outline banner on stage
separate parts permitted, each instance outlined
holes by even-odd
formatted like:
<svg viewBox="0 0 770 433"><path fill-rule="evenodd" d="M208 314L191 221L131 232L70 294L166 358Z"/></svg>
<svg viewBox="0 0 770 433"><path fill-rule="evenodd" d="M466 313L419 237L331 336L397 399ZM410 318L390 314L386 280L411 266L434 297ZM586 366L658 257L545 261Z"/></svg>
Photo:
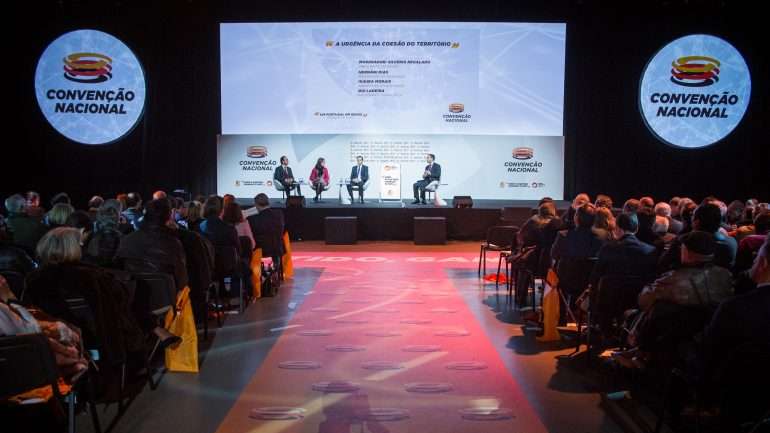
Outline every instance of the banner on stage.
<svg viewBox="0 0 770 433"><path fill-rule="evenodd" d="M394 163L382 163L380 171L380 198L383 200L401 200L401 181L400 164Z"/></svg>
<svg viewBox="0 0 770 433"><path fill-rule="evenodd" d="M348 178L357 156L362 156L373 181L365 194L368 198L393 196L397 199L401 197L401 182L409 184L422 178L426 163L426 154L433 153L442 168L441 183L441 196L469 195L476 199L509 200L536 200L546 196L559 200L563 198L564 170L564 138L560 136L459 135L455 134L243 134L245 135L219 135L217 155L217 190L220 195L228 193L240 197L252 197L261 192L273 198L281 198L283 193L275 188L273 174L282 156L286 156L296 179L308 178L319 157L325 158L331 178ZM396 183L389 186L384 184L386 166L398 166Z"/></svg>

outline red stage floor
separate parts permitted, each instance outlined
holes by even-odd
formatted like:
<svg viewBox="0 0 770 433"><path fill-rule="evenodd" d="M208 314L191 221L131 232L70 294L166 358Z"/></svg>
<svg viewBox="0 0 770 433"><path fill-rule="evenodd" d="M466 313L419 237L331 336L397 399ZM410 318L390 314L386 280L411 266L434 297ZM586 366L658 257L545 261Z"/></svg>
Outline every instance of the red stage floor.
<svg viewBox="0 0 770 433"><path fill-rule="evenodd" d="M476 268L476 255L469 252L362 253L301 251L295 253L294 267L324 268L314 288L306 291L291 320L283 327L282 334L218 428L218 432L441 432L543 432L547 431L464 300L460 291L447 276L447 268Z"/></svg>

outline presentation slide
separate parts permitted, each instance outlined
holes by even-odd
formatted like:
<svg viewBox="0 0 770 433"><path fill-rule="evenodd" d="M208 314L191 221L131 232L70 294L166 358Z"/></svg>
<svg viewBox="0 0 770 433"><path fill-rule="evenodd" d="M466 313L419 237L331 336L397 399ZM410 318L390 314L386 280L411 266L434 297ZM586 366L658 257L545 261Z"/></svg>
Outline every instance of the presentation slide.
<svg viewBox="0 0 770 433"><path fill-rule="evenodd" d="M269 184L271 162L287 154L297 178L308 175L318 156L325 157L334 181L348 176L356 155L363 155L373 177L381 163L400 163L405 197L411 196L411 178L420 179L426 153L436 153L436 162L443 165L442 196L469 195L479 199L531 199L547 195L560 199L563 195L563 113L566 24L558 23L353 22L345 23L226 23L220 25L222 135L219 141L218 192L229 192L244 198L263 191L276 198L282 194ZM264 147L266 151L248 152L250 147ZM368 197L376 197L377 191L366 192Z"/></svg>

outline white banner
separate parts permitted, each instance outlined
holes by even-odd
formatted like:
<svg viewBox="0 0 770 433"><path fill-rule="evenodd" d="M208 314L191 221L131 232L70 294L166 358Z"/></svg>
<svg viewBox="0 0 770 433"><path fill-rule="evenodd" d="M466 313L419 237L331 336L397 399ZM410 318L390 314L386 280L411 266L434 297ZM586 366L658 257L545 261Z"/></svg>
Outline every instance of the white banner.
<svg viewBox="0 0 770 433"><path fill-rule="evenodd" d="M364 197L385 197L386 192L381 181L385 165L398 165L398 183L393 190L397 198L404 194L411 198L412 183L421 179L426 165L426 153L436 154L436 163L441 165L441 196L448 198L458 195L469 195L476 199L517 200L535 200L548 196L558 200L563 198L564 171L564 138L560 136L459 135L442 134L251 134L247 135L221 135L218 141L218 194L230 193L238 197L252 197L261 192L275 198L282 198L282 193L274 188L273 174L282 156L286 156L296 179L307 179L318 158L325 157L331 180L348 179L357 156L362 155L372 181ZM402 181L406 190L401 192Z"/></svg>
<svg viewBox="0 0 770 433"><path fill-rule="evenodd" d="M401 183L400 164L394 163L382 163L380 171L380 198L384 200L401 200Z"/></svg>

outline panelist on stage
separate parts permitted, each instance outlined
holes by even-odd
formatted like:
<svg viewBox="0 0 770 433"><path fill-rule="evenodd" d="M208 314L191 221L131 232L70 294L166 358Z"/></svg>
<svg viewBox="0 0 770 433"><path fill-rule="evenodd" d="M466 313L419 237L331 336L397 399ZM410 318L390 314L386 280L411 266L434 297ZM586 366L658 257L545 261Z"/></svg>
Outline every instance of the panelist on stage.
<svg viewBox="0 0 770 433"><path fill-rule="evenodd" d="M273 178L276 184L276 188L286 192L288 198L290 191L296 188L297 194L301 196L300 186L298 182L294 179L292 171L288 164L289 164L288 156L283 155L280 159L281 165L275 169Z"/></svg>
<svg viewBox="0 0 770 433"><path fill-rule="evenodd" d="M441 168L439 164L434 162L435 158L435 154L426 154L426 161L428 164L425 168L422 179L414 183L413 188L414 196L415 200L411 204L426 204L425 195L426 187L434 182L440 182L441 174Z"/></svg>
<svg viewBox="0 0 770 433"><path fill-rule="evenodd" d="M309 179L312 188L316 194L313 200L316 202L320 201L321 194L324 190L328 189L330 180L329 179L329 173L326 167L325 160L323 157L319 157L316 164L310 174Z"/></svg>
<svg viewBox="0 0 770 433"><path fill-rule="evenodd" d="M353 191L356 188L359 192L360 203L364 203L364 194L365 184L369 181L368 167L363 164L363 156L358 155L356 159L358 164L351 168L350 182L347 186L348 191L351 199L351 203L354 202Z"/></svg>

